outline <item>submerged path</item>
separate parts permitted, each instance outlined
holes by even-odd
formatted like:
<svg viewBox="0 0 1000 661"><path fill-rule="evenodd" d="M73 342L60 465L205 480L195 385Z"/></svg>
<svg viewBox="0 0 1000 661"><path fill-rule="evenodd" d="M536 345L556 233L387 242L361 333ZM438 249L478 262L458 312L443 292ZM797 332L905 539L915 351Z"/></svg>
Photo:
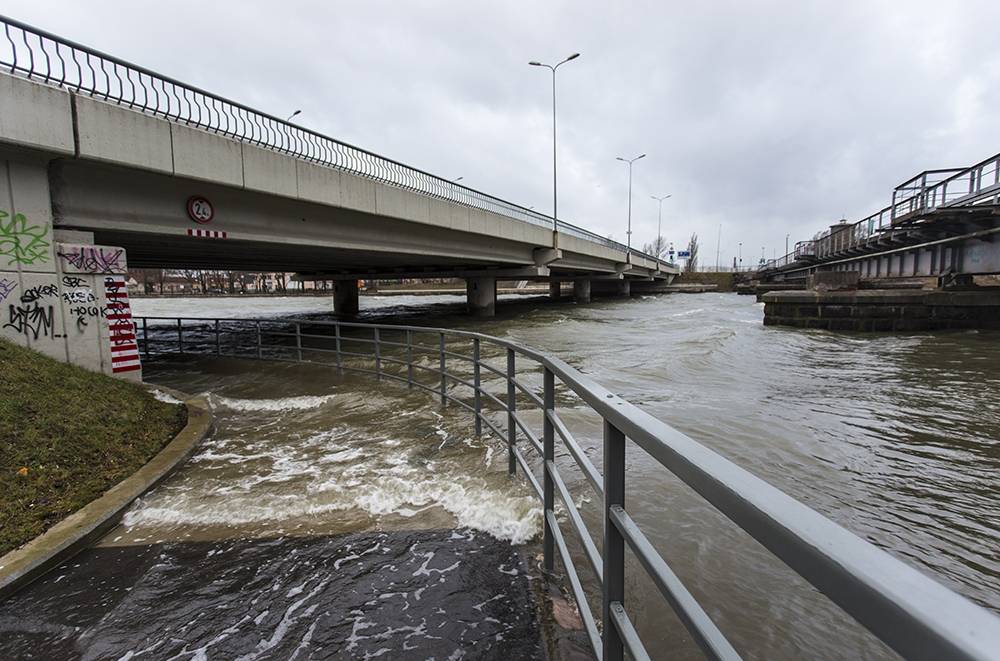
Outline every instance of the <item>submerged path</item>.
<svg viewBox="0 0 1000 661"><path fill-rule="evenodd" d="M92 548L0 607L0 657L7 659L338 659L342 658L543 659L527 571L516 548L487 534L468 531L403 531L349 534L328 537L234 540L221 545L207 542L172 542L139 546Z"/></svg>

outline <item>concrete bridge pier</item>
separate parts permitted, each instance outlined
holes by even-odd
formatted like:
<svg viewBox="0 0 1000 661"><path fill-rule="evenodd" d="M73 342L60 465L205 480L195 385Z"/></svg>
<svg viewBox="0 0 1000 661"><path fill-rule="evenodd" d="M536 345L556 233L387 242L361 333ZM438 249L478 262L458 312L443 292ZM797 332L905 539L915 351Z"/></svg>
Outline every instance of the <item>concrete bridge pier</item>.
<svg viewBox="0 0 1000 661"><path fill-rule="evenodd" d="M466 279L467 307L469 313L475 316L484 317L491 317L495 315L496 293L496 277L474 277Z"/></svg>
<svg viewBox="0 0 1000 661"><path fill-rule="evenodd" d="M618 297L629 297L631 293L631 281L627 279L617 280L616 289L616 293Z"/></svg>
<svg viewBox="0 0 1000 661"><path fill-rule="evenodd" d="M551 280L549 283L549 294L550 298L556 300L560 299L562 295L561 288L561 282L557 280Z"/></svg>
<svg viewBox="0 0 1000 661"><path fill-rule="evenodd" d="M356 315L359 311L359 292L357 280L352 279L350 280L336 280L334 283L334 311L336 314L351 315Z"/></svg>
<svg viewBox="0 0 1000 661"><path fill-rule="evenodd" d="M580 304L589 303L591 300L591 280L574 280L573 287L574 298L576 302Z"/></svg>

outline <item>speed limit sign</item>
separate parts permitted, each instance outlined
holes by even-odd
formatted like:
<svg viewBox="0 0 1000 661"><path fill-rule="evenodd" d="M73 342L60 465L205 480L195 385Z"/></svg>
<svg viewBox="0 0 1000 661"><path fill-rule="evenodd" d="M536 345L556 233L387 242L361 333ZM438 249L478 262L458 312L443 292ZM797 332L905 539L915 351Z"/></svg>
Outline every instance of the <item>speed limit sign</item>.
<svg viewBox="0 0 1000 661"><path fill-rule="evenodd" d="M196 223L203 224L210 222L214 217L214 208L210 201L206 198L201 196L192 196L187 201L187 212L190 218Z"/></svg>

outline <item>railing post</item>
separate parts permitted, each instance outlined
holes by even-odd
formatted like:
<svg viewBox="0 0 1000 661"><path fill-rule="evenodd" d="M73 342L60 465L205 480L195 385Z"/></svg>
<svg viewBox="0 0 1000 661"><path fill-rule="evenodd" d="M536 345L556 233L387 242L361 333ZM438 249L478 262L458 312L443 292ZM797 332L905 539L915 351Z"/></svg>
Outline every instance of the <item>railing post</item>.
<svg viewBox="0 0 1000 661"><path fill-rule="evenodd" d="M341 350L341 328L339 322L335 326L335 342L337 365L340 374L343 375L343 368Z"/></svg>
<svg viewBox="0 0 1000 661"><path fill-rule="evenodd" d="M480 355L480 342L479 338L473 338L473 345L474 386L475 431L476 438L481 436L482 431L481 380Z"/></svg>
<svg viewBox="0 0 1000 661"><path fill-rule="evenodd" d="M262 359L262 335L261 322L256 320L256 329L257 351L257 355L258 359Z"/></svg>
<svg viewBox="0 0 1000 661"><path fill-rule="evenodd" d="M554 382L554 373L546 367L544 371L543 414L543 486L544 506L543 559L545 571L550 572L554 571L554 538L547 515L550 511L554 513L554 482L549 467L549 462L554 462L554 427L549 415L554 409L555 405ZM572 503L567 503L568 507L572 507Z"/></svg>
<svg viewBox="0 0 1000 661"><path fill-rule="evenodd" d="M408 388L412 389L413 385L413 365L412 342L412 333L410 330L406 330L406 345L407 367L407 382Z"/></svg>
<svg viewBox="0 0 1000 661"><path fill-rule="evenodd" d="M381 363L380 340L379 328L373 328L374 349L375 355L375 368L377 380L381 380Z"/></svg>
<svg viewBox="0 0 1000 661"><path fill-rule="evenodd" d="M144 351L147 362L150 358L149 340L148 333L148 321L145 317L142 318L143 340Z"/></svg>
<svg viewBox="0 0 1000 661"><path fill-rule="evenodd" d="M624 605L624 539L610 517L611 508L616 505L624 508L625 484L625 449L626 443L624 434L605 419L604 424L604 525L602 601L603 609L603 661L620 661L623 657L623 646L621 638L615 626L611 612L612 604Z"/></svg>
<svg viewBox="0 0 1000 661"><path fill-rule="evenodd" d="M220 321L217 318L214 322L215 337L216 355L221 357L220 325Z"/></svg>
<svg viewBox="0 0 1000 661"><path fill-rule="evenodd" d="M297 321L295 325L296 340L297 358L298 362L302 362L302 351L301 328L301 324Z"/></svg>
<svg viewBox="0 0 1000 661"><path fill-rule="evenodd" d="M439 356L440 378L440 397L442 406L446 406L446 376L445 341L445 337L444 333L440 333L439 338Z"/></svg>
<svg viewBox="0 0 1000 661"><path fill-rule="evenodd" d="M513 349L508 348L507 353L507 401L508 423L508 471L510 475L514 475L516 471L516 458L514 450L516 442L517 435L515 418L516 402L514 378L515 378L515 353Z"/></svg>
<svg viewBox="0 0 1000 661"><path fill-rule="evenodd" d="M184 354L183 345L183 332L182 319L178 317L177 322L178 341L179 353Z"/></svg>

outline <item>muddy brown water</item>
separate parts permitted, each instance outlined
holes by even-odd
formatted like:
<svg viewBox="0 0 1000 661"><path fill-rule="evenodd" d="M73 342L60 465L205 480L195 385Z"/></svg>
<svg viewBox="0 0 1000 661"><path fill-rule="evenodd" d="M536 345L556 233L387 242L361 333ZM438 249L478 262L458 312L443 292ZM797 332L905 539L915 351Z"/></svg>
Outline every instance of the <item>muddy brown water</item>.
<svg viewBox="0 0 1000 661"><path fill-rule="evenodd" d="M504 300L495 320L474 320L461 313L462 298L447 296L362 299L362 320L472 329L517 341L559 356L610 389L839 523L985 607L1000 612L1000 505L997 494L1000 453L1000 334L981 332L898 335L860 335L764 328L761 305L733 294L698 294L595 301L590 306L534 300ZM188 357L147 366L146 379L191 392L207 392L219 421L212 437L182 471L135 506L98 549L107 552L183 544L218 552L235 544L277 543L314 550L318 540L361 534L408 535L430 530L460 530L521 545L539 532L540 510L525 482L507 477L504 443L488 435L476 439L467 414L453 406L441 409L431 395L317 366ZM891 658L893 654L639 449L628 451L627 507L649 538L742 654L750 659ZM626 605L653 658L701 658L697 649L633 558L628 558ZM329 299L135 300L135 314L328 318ZM565 419L600 469L600 422L579 403L560 398ZM599 501L564 452L557 461L599 547ZM172 634L143 623L133 625L147 634L142 646L127 647L135 659L160 636L160 649L185 650L167 643ZM217 609L226 610L236 601L267 598L265 591L223 590L211 593ZM76 590L60 603L68 611L88 609L86 590ZM574 558L592 594L595 586L578 545L573 545ZM277 634L281 618L258 634L267 640ZM61 568L68 586L82 568ZM306 618L293 633L298 642L312 620ZM21 609L32 609L31 590L21 597ZM281 590L292 589L270 562ZM468 648L466 658L483 657L482 648ZM51 591L33 607L52 603ZM202 570L191 581L211 581ZM407 659L431 656L414 649Z"/></svg>

